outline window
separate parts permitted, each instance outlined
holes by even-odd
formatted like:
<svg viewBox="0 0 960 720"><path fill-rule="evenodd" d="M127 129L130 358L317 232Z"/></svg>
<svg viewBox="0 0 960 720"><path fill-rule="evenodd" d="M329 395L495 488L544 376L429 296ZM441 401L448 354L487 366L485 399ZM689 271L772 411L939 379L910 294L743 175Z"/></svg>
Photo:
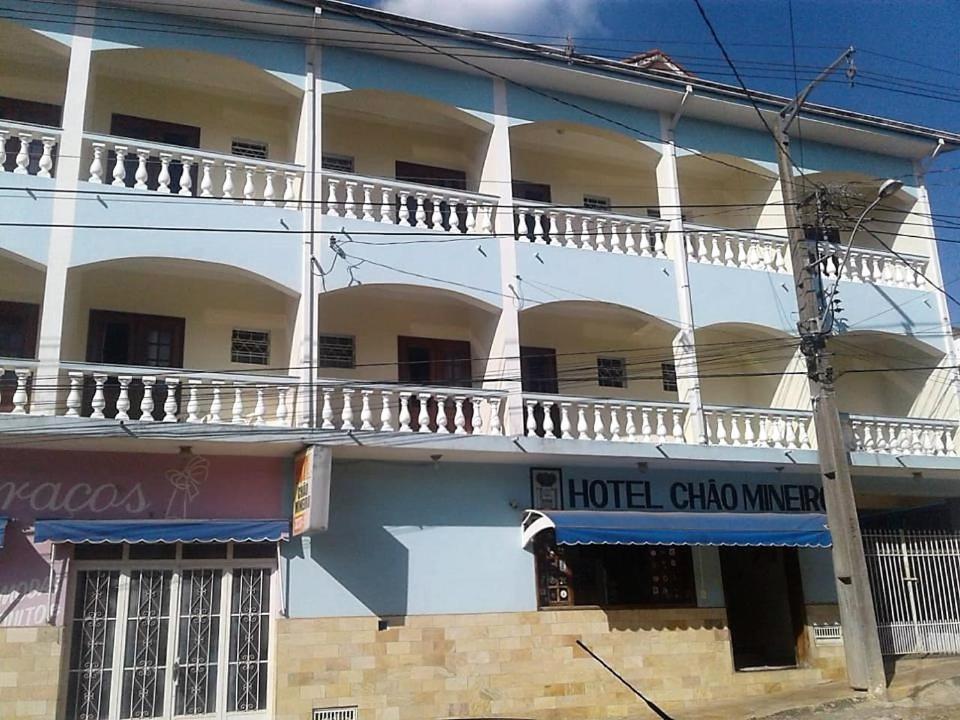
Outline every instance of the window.
<svg viewBox="0 0 960 720"><path fill-rule="evenodd" d="M267 142L238 138L233 138L231 145L231 154L240 157L262 160L268 159L268 146Z"/></svg>
<svg viewBox="0 0 960 720"><path fill-rule="evenodd" d="M645 212L646 216L650 218L660 219L662 217L661 212L659 207L646 207Z"/></svg>
<svg viewBox="0 0 960 720"><path fill-rule="evenodd" d="M322 154L322 169L336 172L349 173L355 173L355 163L353 156L348 156L332 154Z"/></svg>
<svg viewBox="0 0 960 720"><path fill-rule="evenodd" d="M676 392L678 390L677 379L677 371L675 361L665 361L661 363L662 387L664 391Z"/></svg>
<svg viewBox="0 0 960 720"><path fill-rule="evenodd" d="M232 333L231 350L231 362L264 365L269 365L270 349L270 339L269 332L240 329L234 329Z"/></svg>
<svg viewBox="0 0 960 720"><path fill-rule="evenodd" d="M583 207L587 209L608 212L611 208L611 203L610 198L588 195L583 196Z"/></svg>
<svg viewBox="0 0 960 720"><path fill-rule="evenodd" d="M355 367L355 340L353 336L343 335L331 335L325 334L318 337L317 362L318 367L351 369Z"/></svg>
<svg viewBox="0 0 960 720"><path fill-rule="evenodd" d="M512 187L513 197L517 199L530 200L536 202L551 203L551 185L521 180L512 180Z"/></svg>
<svg viewBox="0 0 960 720"><path fill-rule="evenodd" d="M131 560L130 546L123 546L123 560L83 560L78 552L73 612L69 628L70 644L66 720L114 720L185 715L206 715L212 718L227 718L236 712L251 720L266 718L269 641L273 563L265 560L186 560L185 549L193 545L179 545L172 560Z"/></svg>
<svg viewBox="0 0 960 720"><path fill-rule="evenodd" d="M695 590L691 549L686 546L637 546L591 545L557 546L551 531L539 533L535 543L539 607L576 606L682 606L695 604Z"/></svg>
<svg viewBox="0 0 960 720"><path fill-rule="evenodd" d="M598 382L600 387L626 388L626 361L622 358L597 358Z"/></svg>
<svg viewBox="0 0 960 720"><path fill-rule="evenodd" d="M40 309L40 304L0 301L0 357L11 358L34 358L36 353L37 337Z"/></svg>

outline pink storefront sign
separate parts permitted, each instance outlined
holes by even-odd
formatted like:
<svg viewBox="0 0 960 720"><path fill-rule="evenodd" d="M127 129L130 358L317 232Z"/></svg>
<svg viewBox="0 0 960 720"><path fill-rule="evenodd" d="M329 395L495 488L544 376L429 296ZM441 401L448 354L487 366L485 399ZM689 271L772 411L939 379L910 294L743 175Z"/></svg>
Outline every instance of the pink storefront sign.
<svg viewBox="0 0 960 720"><path fill-rule="evenodd" d="M32 527L36 519L194 519L283 518L289 514L282 501L284 483L290 470L286 458L207 456L186 454L104 453L2 449L0 453L0 516L9 518L0 559L0 626L37 625L46 623L50 548L45 544L33 544Z"/></svg>

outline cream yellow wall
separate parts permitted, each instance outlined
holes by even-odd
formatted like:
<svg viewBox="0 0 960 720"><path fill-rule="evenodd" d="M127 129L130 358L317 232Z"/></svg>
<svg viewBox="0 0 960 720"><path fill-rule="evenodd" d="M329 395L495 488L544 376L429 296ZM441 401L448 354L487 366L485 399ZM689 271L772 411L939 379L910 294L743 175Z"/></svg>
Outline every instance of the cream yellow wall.
<svg viewBox="0 0 960 720"><path fill-rule="evenodd" d="M23 100L53 104L63 106L66 81L66 65L55 62L30 62L23 58L10 57L0 51L0 95Z"/></svg>
<svg viewBox="0 0 960 720"><path fill-rule="evenodd" d="M484 375L496 323L495 314L444 294L410 288L399 290L375 286L364 286L321 295L318 302L317 327L319 333L354 335L357 367L353 369L318 368L318 375L325 378L355 379L373 382L396 382L398 378L398 359L397 336L407 336L466 341L470 341L473 358L473 378L478 379ZM478 380L474 387L481 387Z"/></svg>
<svg viewBox="0 0 960 720"><path fill-rule="evenodd" d="M0 254L0 297L0 301L9 301L35 303L40 304L43 298L45 273L41 270L32 267Z"/></svg>
<svg viewBox="0 0 960 720"><path fill-rule="evenodd" d="M677 401L677 391L663 391L660 362L673 360L672 342L675 332L668 326L654 322L639 314L613 308L592 308L586 316L580 303L561 304L528 310L520 314L520 338L522 346L556 349L560 395L660 401ZM597 357L623 358L626 362L628 379L626 388L600 387L597 378Z"/></svg>
<svg viewBox="0 0 960 720"><path fill-rule="evenodd" d="M725 228L748 230L764 230L772 234L785 234L781 205L772 205L781 202L781 196L775 176L768 174L758 166L745 167L741 170L725 166L705 157L687 156L678 159L678 167L681 201L686 207L685 216L688 222Z"/></svg>
<svg viewBox="0 0 960 720"><path fill-rule="evenodd" d="M99 75L94 78L94 91L86 127L90 132L109 133L113 113L201 127L200 145L202 149L227 154L231 152L231 143L234 138L267 142L270 161L293 162L300 104L292 99L285 103L269 103L244 97L239 94L229 95L187 85L149 84Z"/></svg>
<svg viewBox="0 0 960 720"><path fill-rule="evenodd" d="M550 185L552 203L576 208L583 205L585 195L610 198L613 213L646 217L646 208L656 209L659 205L653 159L637 151L636 156L624 155L636 161L619 163L523 147L512 147L511 154L513 179Z"/></svg>
<svg viewBox="0 0 960 720"><path fill-rule="evenodd" d="M264 366L230 362L231 335L234 328L266 331L270 333L270 368L277 368L277 374L287 374L283 369L290 365L291 329L297 301L270 287L251 281L149 272L150 263L142 263L134 270L117 268L114 264L70 271L67 291L62 356L65 360L82 361L86 359L87 334L90 309L96 309L180 317L185 318L184 367L188 369L215 370L264 370Z"/></svg>
<svg viewBox="0 0 960 720"><path fill-rule="evenodd" d="M408 123L402 125L380 121L377 117L359 112L327 112L323 116L323 152L354 157L356 174L382 178L396 178L396 160L464 171L467 177L467 188L474 191L478 188L482 154L485 150L486 138L480 131L464 126L460 132L447 132L431 126L416 127Z"/></svg>

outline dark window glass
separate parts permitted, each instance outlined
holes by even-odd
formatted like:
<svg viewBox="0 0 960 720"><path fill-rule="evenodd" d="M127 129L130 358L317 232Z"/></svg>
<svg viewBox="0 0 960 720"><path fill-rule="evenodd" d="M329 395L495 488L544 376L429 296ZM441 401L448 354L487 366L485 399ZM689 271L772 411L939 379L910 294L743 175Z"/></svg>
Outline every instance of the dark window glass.
<svg viewBox="0 0 960 720"><path fill-rule="evenodd" d="M318 367L350 369L355 367L355 341L352 336L342 335L320 335L318 339L317 362Z"/></svg>
<svg viewBox="0 0 960 720"><path fill-rule="evenodd" d="M226 558L228 545L225 543L184 543L182 546L182 559L221 559Z"/></svg>
<svg viewBox="0 0 960 720"><path fill-rule="evenodd" d="M175 559L176 555L176 543L135 543L129 545L129 558L133 560L148 560Z"/></svg>
<svg viewBox="0 0 960 720"><path fill-rule="evenodd" d="M597 358L598 383L601 387L626 388L626 363L624 359L620 358Z"/></svg>
<svg viewBox="0 0 960 720"><path fill-rule="evenodd" d="M275 543L254 543L234 543L234 558L275 558L277 553L277 547Z"/></svg>
<svg viewBox="0 0 960 720"><path fill-rule="evenodd" d="M677 373L676 364L672 361L665 361L661 363L661 368L662 384L663 390L675 392L678 390L677 379Z"/></svg>
<svg viewBox="0 0 960 720"><path fill-rule="evenodd" d="M123 551L123 545L119 543L98 543L94 544L84 543L74 545L74 554L73 556L75 560L118 560L122 559Z"/></svg>

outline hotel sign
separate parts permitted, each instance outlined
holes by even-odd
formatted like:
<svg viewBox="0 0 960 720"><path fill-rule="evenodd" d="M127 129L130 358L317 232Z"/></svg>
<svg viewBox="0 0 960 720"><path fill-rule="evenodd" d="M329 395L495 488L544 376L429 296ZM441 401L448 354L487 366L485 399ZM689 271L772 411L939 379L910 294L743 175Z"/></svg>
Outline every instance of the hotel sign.
<svg viewBox="0 0 960 720"><path fill-rule="evenodd" d="M534 509L598 510L623 511L638 510L700 512L789 512L824 513L825 507L822 488L814 484L722 481L713 479L676 481L619 479L594 479L586 477L563 477L561 470L537 468L531 470L532 500Z"/></svg>
<svg viewBox="0 0 960 720"><path fill-rule="evenodd" d="M292 535L296 536L326 530L328 526L332 452L329 448L310 445L295 456L292 525Z"/></svg>

